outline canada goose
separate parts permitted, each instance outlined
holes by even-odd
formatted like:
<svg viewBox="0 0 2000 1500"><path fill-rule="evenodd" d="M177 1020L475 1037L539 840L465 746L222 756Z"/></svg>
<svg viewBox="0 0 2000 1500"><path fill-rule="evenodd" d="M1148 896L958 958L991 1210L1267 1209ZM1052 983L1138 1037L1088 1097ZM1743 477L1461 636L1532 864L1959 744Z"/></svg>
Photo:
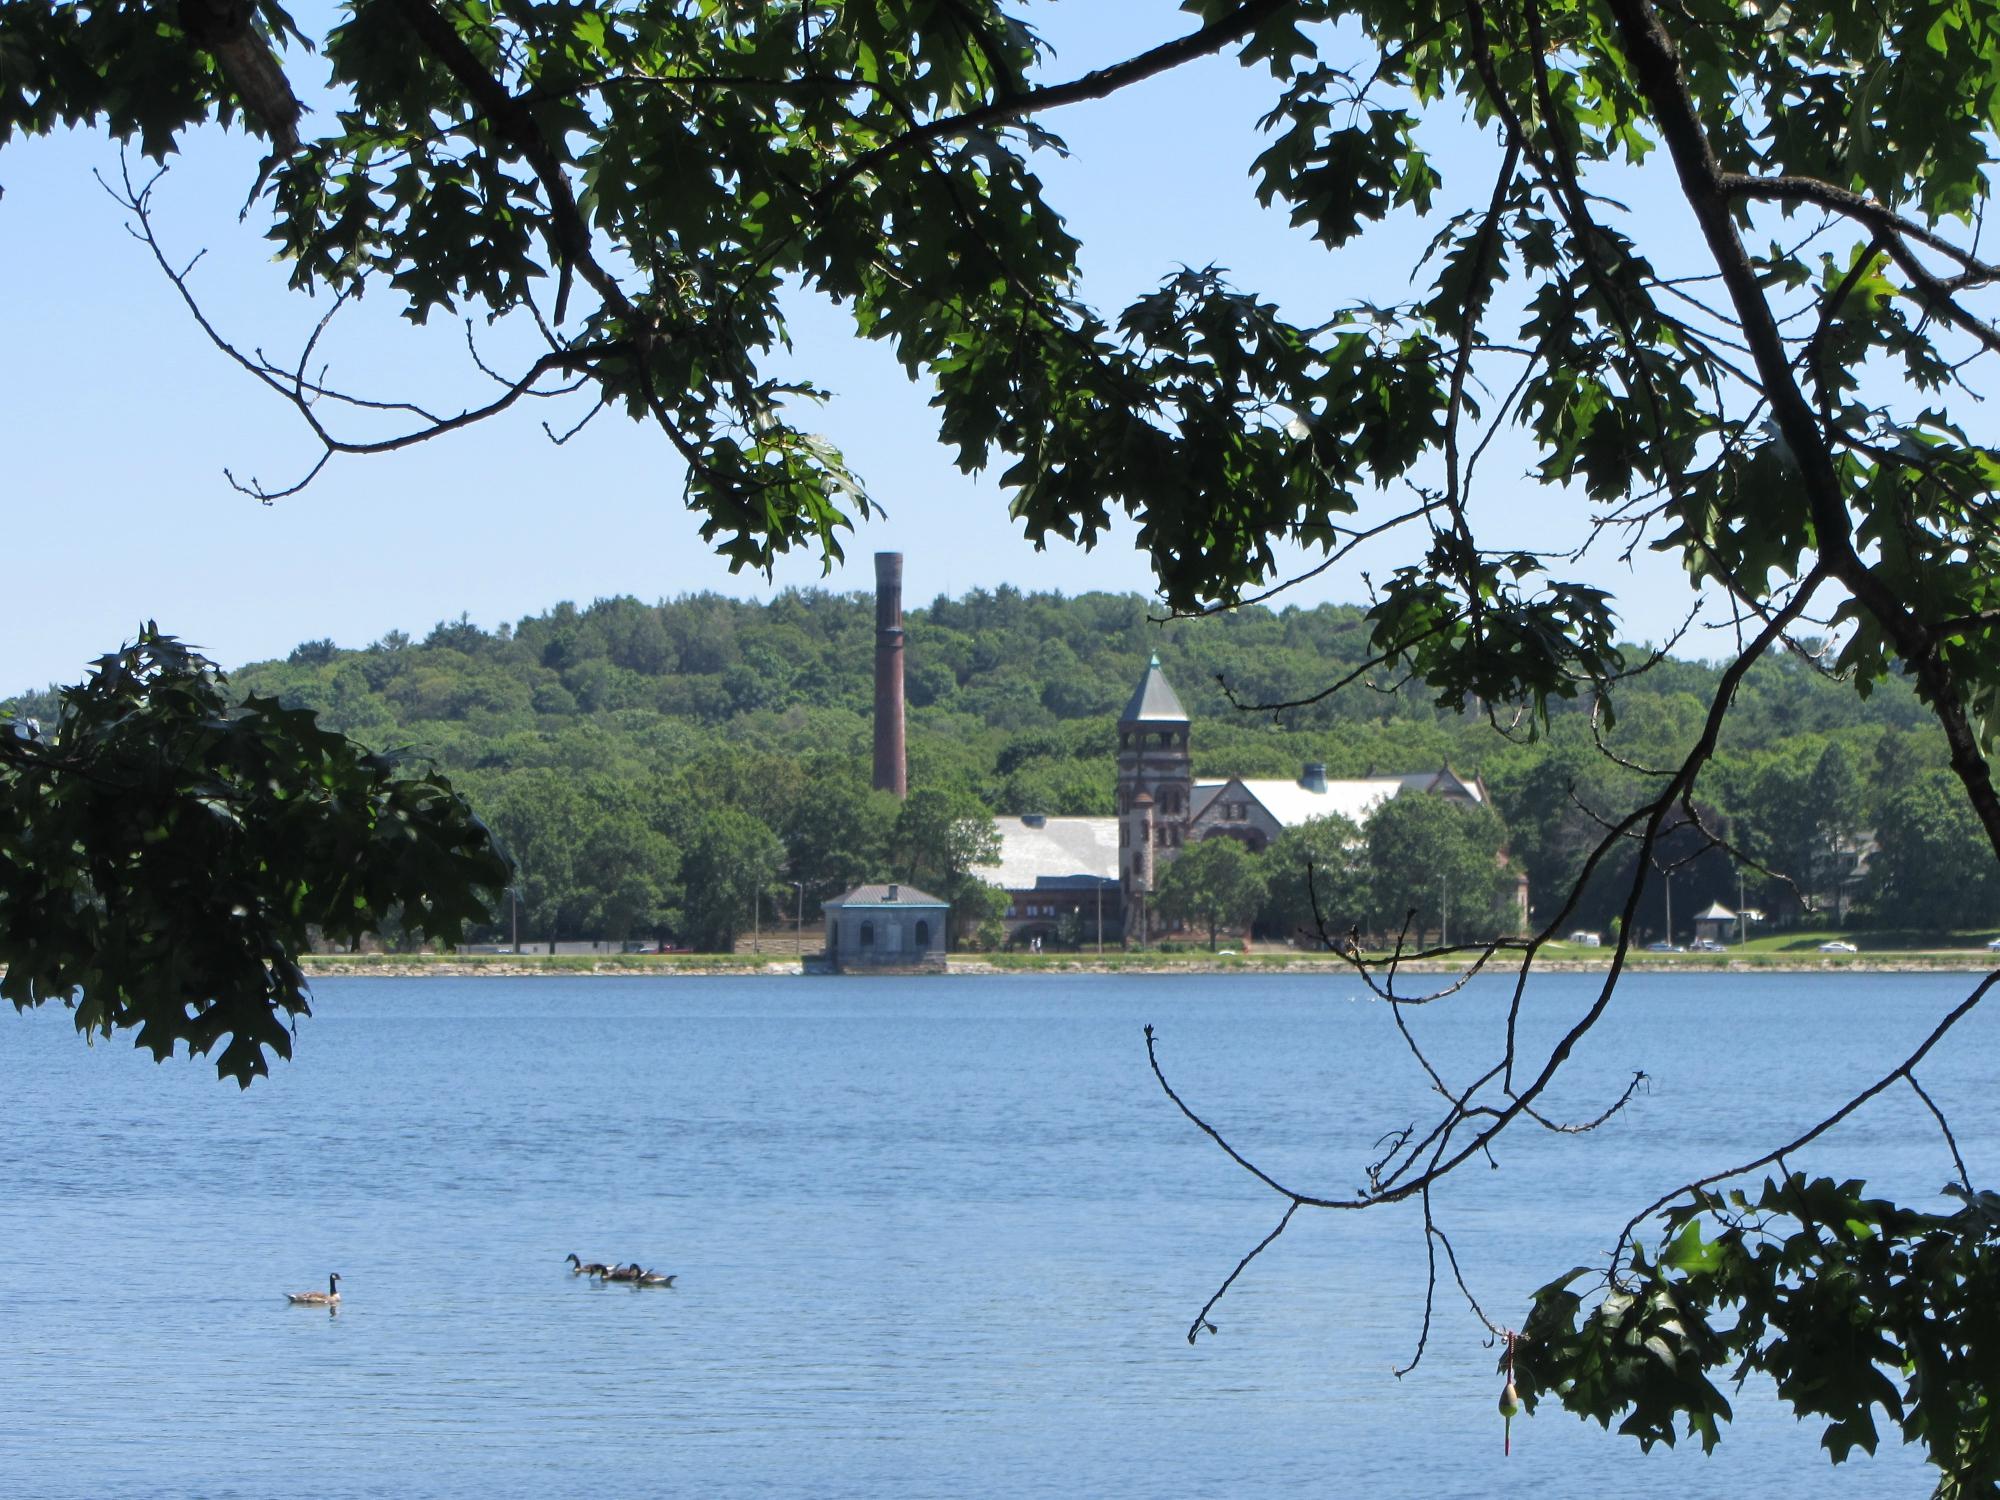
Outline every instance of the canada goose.
<svg viewBox="0 0 2000 1500"><path fill-rule="evenodd" d="M635 1262L615 1266L601 1273L603 1281L637 1282L642 1274L640 1266Z"/></svg>
<svg viewBox="0 0 2000 1500"><path fill-rule="evenodd" d="M638 1276L636 1284L640 1286L652 1286L671 1287L676 1279L675 1275L658 1273L654 1271L641 1271Z"/></svg>
<svg viewBox="0 0 2000 1500"><path fill-rule="evenodd" d="M583 1263L575 1253L570 1253L566 1260L573 1265L573 1275L580 1274L596 1277L601 1277L607 1274L608 1268L604 1264L595 1262Z"/></svg>
<svg viewBox="0 0 2000 1500"><path fill-rule="evenodd" d="M335 1306L340 1302L341 1296L337 1288L337 1283L341 1278L339 1273L330 1273L327 1292L312 1291L286 1294L289 1303L293 1305L326 1306Z"/></svg>

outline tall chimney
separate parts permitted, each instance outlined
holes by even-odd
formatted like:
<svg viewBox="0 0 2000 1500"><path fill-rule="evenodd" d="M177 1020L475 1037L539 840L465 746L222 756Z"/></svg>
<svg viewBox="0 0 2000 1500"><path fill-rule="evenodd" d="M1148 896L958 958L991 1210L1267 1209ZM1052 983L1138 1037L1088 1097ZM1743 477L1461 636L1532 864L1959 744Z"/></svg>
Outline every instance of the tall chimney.
<svg viewBox="0 0 2000 1500"><path fill-rule="evenodd" d="M901 595L902 554L879 551L875 556L877 580L873 787L903 798L907 792L904 689L904 633Z"/></svg>

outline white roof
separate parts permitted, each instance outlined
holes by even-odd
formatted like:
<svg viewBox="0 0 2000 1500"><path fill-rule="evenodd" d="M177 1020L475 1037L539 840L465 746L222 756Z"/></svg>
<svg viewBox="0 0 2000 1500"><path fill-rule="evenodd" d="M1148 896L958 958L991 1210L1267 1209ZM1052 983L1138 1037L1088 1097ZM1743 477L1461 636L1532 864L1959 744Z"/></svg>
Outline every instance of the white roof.
<svg viewBox="0 0 2000 1500"><path fill-rule="evenodd" d="M1700 922L1727 922L1736 920L1737 914L1724 906L1718 901L1714 901L1709 908L1697 914L1693 920Z"/></svg>
<svg viewBox="0 0 2000 1500"><path fill-rule="evenodd" d="M1289 827L1336 813L1362 827L1382 803L1406 790L1455 793L1475 802L1484 801L1477 779L1469 781L1448 770L1429 772L1375 775L1364 778L1326 781L1324 790L1311 789L1296 780L1231 778L1195 781L1190 812L1198 817L1224 788L1235 784L1257 799L1281 826Z"/></svg>
<svg viewBox="0 0 2000 1500"><path fill-rule="evenodd" d="M998 866L976 866L973 873L986 882L1009 890L1032 889L1041 878L1088 877L1116 881L1119 871L1118 820L1114 817L1047 817L1034 826L1021 816L1001 816L994 821L1002 842Z"/></svg>
<svg viewBox="0 0 2000 1500"><path fill-rule="evenodd" d="M1328 815L1341 815L1361 827L1381 804L1402 791L1409 783L1404 779L1384 777L1361 780L1327 780L1324 791L1311 790L1295 780L1241 779L1240 784L1265 807L1281 826L1291 827Z"/></svg>

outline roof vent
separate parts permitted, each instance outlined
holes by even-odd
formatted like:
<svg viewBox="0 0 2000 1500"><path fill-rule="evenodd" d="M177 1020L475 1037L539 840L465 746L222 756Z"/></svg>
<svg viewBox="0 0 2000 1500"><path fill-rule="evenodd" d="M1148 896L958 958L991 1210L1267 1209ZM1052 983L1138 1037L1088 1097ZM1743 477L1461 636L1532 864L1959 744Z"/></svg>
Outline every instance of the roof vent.
<svg viewBox="0 0 2000 1500"><path fill-rule="evenodd" d="M1022 815L1021 821L1026 827L1040 829L1045 827L1047 819L1045 814L1037 813Z"/></svg>
<svg viewBox="0 0 2000 1500"><path fill-rule="evenodd" d="M1306 762L1303 767L1299 782L1302 788L1317 793L1324 793L1326 789L1326 768L1324 762Z"/></svg>
<svg viewBox="0 0 2000 1500"><path fill-rule="evenodd" d="M886 900L892 903L899 900L899 885L893 883L888 885Z"/></svg>

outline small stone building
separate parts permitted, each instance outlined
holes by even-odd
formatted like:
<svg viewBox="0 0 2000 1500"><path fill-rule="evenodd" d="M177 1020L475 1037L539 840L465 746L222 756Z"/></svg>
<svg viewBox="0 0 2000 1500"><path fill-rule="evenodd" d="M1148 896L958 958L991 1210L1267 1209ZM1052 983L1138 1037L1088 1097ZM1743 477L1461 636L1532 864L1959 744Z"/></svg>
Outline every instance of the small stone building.
<svg viewBox="0 0 2000 1500"><path fill-rule="evenodd" d="M946 923L950 904L915 888L896 884L867 884L856 887L835 900L823 903L825 922L825 955L828 966L837 972L892 969L944 971L946 964Z"/></svg>
<svg viewBox="0 0 2000 1500"><path fill-rule="evenodd" d="M1696 940L1726 944L1739 936L1739 915L1716 900L1705 910L1693 918Z"/></svg>

